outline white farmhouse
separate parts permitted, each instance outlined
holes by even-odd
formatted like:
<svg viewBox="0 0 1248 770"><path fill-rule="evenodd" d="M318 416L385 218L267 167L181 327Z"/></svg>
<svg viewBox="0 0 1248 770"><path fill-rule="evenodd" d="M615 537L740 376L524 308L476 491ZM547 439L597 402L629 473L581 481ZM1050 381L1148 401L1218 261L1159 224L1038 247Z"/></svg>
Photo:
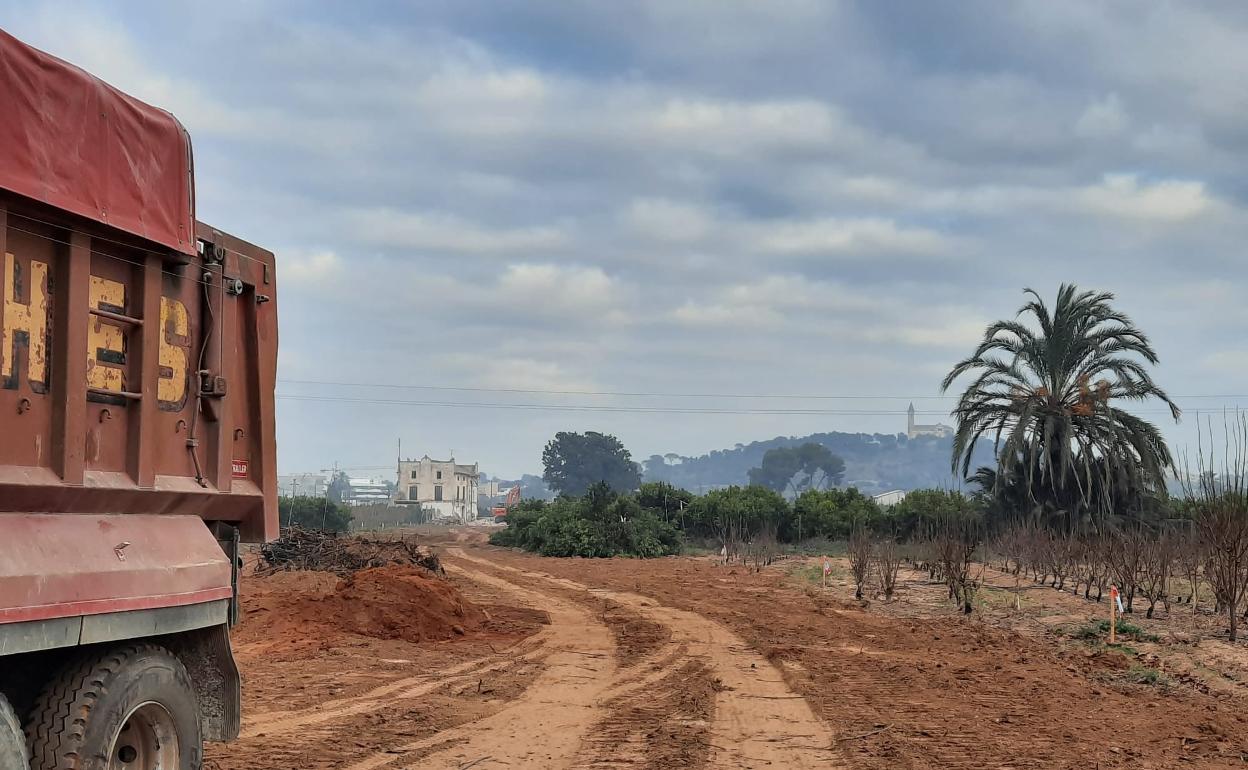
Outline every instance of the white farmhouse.
<svg viewBox="0 0 1248 770"><path fill-rule="evenodd" d="M893 490L872 496L875 503L882 508L887 508L897 504L906 498L906 492L902 490Z"/></svg>
<svg viewBox="0 0 1248 770"><path fill-rule="evenodd" d="M478 464L458 464L452 456L449 460L435 460L426 455L417 460L400 459L398 463L398 486L395 499L398 504L418 505L422 508L432 510L435 520L451 520L465 523L477 518L477 505L479 474Z"/></svg>

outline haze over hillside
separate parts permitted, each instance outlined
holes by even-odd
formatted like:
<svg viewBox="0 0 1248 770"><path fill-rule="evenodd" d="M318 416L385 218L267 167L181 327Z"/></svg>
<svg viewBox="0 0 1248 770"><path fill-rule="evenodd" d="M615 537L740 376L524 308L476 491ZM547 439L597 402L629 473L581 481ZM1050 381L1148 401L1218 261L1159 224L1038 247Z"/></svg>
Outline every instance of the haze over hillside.
<svg viewBox="0 0 1248 770"><path fill-rule="evenodd" d="M895 489L908 490L918 488L962 488L965 484L950 472L952 438L924 436L908 439L905 434L876 434L828 432L799 436L782 437L736 445L734 449L718 450L696 457L686 457L675 454L654 455L642 462L645 481L665 481L698 493L716 487L748 483L748 470L759 466L765 453L770 449L812 442L826 447L845 461L846 469L843 485L856 487L865 492L877 493ZM993 463L991 447L982 443L977 448L972 468Z"/></svg>

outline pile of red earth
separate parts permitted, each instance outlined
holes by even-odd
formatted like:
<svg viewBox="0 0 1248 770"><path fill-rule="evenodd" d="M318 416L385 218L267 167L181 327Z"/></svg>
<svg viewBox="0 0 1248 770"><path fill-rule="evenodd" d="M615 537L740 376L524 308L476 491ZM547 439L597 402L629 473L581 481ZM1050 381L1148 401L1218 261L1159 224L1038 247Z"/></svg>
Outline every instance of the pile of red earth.
<svg viewBox="0 0 1248 770"><path fill-rule="evenodd" d="M414 539L401 537L378 539L360 535L348 536L337 533L296 528L283 529L279 538L262 546L260 550L261 561L257 564L256 571L263 574L286 570L331 572L345 577L361 570L393 565L406 566L418 566L439 574L443 571L437 556L430 551L421 549Z"/></svg>
<svg viewBox="0 0 1248 770"><path fill-rule="evenodd" d="M235 635L243 642L307 641L321 645L347 635L415 642L445 640L479 630L487 617L484 611L465 599L454 585L424 569L407 565L366 569L343 579L327 573L281 573L264 576L247 576L242 589L243 620Z"/></svg>

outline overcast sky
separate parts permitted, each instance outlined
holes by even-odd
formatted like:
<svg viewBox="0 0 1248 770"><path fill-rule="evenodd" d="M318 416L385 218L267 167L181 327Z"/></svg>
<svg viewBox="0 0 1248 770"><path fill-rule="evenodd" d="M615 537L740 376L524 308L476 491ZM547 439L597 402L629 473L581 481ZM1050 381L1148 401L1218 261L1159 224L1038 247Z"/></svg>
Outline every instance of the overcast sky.
<svg viewBox="0 0 1248 770"><path fill-rule="evenodd" d="M540 449L555 431L595 429L618 434L639 460L654 453L699 453L757 439L832 430L897 433L912 397L924 421L948 420L938 381L993 319L1013 314L1027 285L1051 297L1062 280L1110 291L1153 339L1162 359L1155 376L1188 413L1165 431L1179 445L1194 437L1195 414L1240 403L1248 361L1243 243L1248 232L1248 6L1240 2L818 2L814 0L298 2L0 2L0 22L8 31L178 115L195 139L199 218L277 252L281 343L277 414L281 471L391 465L400 439L405 455L448 455L506 477L540 470ZM305 382L679 394L768 394L771 398L597 396L311 385ZM470 402L687 410L682 412L574 411L458 406ZM824 410L824 415L688 413L719 410ZM873 398L790 399L791 393Z"/></svg>

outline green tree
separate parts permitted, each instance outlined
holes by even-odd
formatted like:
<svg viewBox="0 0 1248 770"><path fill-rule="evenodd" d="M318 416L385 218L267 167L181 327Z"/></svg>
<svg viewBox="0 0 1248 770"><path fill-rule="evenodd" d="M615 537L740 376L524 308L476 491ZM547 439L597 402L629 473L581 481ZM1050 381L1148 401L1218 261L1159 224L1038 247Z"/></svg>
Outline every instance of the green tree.
<svg viewBox="0 0 1248 770"><path fill-rule="evenodd" d="M753 485L745 487L734 486L710 491L706 495L694 499L691 505L686 530L701 536L711 536L721 539L747 539L766 528L773 528L781 532L786 531L792 512L788 502L776 491L761 486Z"/></svg>
<svg viewBox="0 0 1248 770"><path fill-rule="evenodd" d="M1069 529L1087 517L1120 510L1116 497L1141 487L1164 495L1164 479L1174 462L1157 426L1114 405L1160 399L1177 421L1179 409L1150 377L1149 368L1158 358L1145 334L1111 304L1113 294L1080 290L1064 283L1051 310L1033 289L1018 315L1032 317L1033 327L1017 319L994 322L973 354L955 365L941 384L944 391L965 375L972 375L954 410L957 426L951 460L954 471L967 476L977 441L991 437L998 459L996 482L1020 481L1034 506L1034 513Z"/></svg>
<svg viewBox="0 0 1248 770"><path fill-rule="evenodd" d="M835 540L847 539L855 529L862 527L874 528L882 513L875 501L851 486L847 489L805 490L794 502L794 525L798 527L798 532L794 533L799 540L806 537L823 537Z"/></svg>
<svg viewBox="0 0 1248 770"><path fill-rule="evenodd" d="M652 482L658 482L667 480L669 472L666 459L661 455L653 454L646 460L642 462L644 477Z"/></svg>
<svg viewBox="0 0 1248 770"><path fill-rule="evenodd" d="M821 489L838 484L843 477L845 469L844 461L821 444L809 442L796 447L779 447L768 450L763 457L760 466L749 471L748 476L751 484L766 487L782 494L789 492L795 497L803 491L810 489Z"/></svg>
<svg viewBox="0 0 1248 770"><path fill-rule="evenodd" d="M543 478L550 487L563 496L578 497L585 495L594 483L603 482L617 492L631 492L637 489L641 480L640 470L628 451L616 437L592 431L584 433L560 432L545 446L542 457L545 472Z"/></svg>
<svg viewBox="0 0 1248 770"><path fill-rule="evenodd" d="M350 486L348 473L339 471L333 474L327 487L327 498L333 502L341 503Z"/></svg>
<svg viewBox="0 0 1248 770"><path fill-rule="evenodd" d="M653 512L642 509L633 495L619 495L603 482L597 482L581 498L561 497L553 502L525 501L512 509L507 518L507 528L492 535L491 542L497 545L519 547L548 556L608 557L622 555L647 558L679 553L682 545L680 534L674 526L659 519Z"/></svg>
<svg viewBox="0 0 1248 770"><path fill-rule="evenodd" d="M654 513L665 521L679 518L694 499L694 495L689 491L675 487L667 482L642 482L636 496L637 503L644 509Z"/></svg>
<svg viewBox="0 0 1248 770"><path fill-rule="evenodd" d="M344 532L348 530L353 517L348 506L322 497L295 496L279 498L279 521L282 528L294 526L305 529Z"/></svg>
<svg viewBox="0 0 1248 770"><path fill-rule="evenodd" d="M907 540L919 535L928 535L939 522L966 519L979 522L982 510L975 500L957 491L934 489L921 489L908 492L903 500L892 506L886 519L890 535L901 540Z"/></svg>

